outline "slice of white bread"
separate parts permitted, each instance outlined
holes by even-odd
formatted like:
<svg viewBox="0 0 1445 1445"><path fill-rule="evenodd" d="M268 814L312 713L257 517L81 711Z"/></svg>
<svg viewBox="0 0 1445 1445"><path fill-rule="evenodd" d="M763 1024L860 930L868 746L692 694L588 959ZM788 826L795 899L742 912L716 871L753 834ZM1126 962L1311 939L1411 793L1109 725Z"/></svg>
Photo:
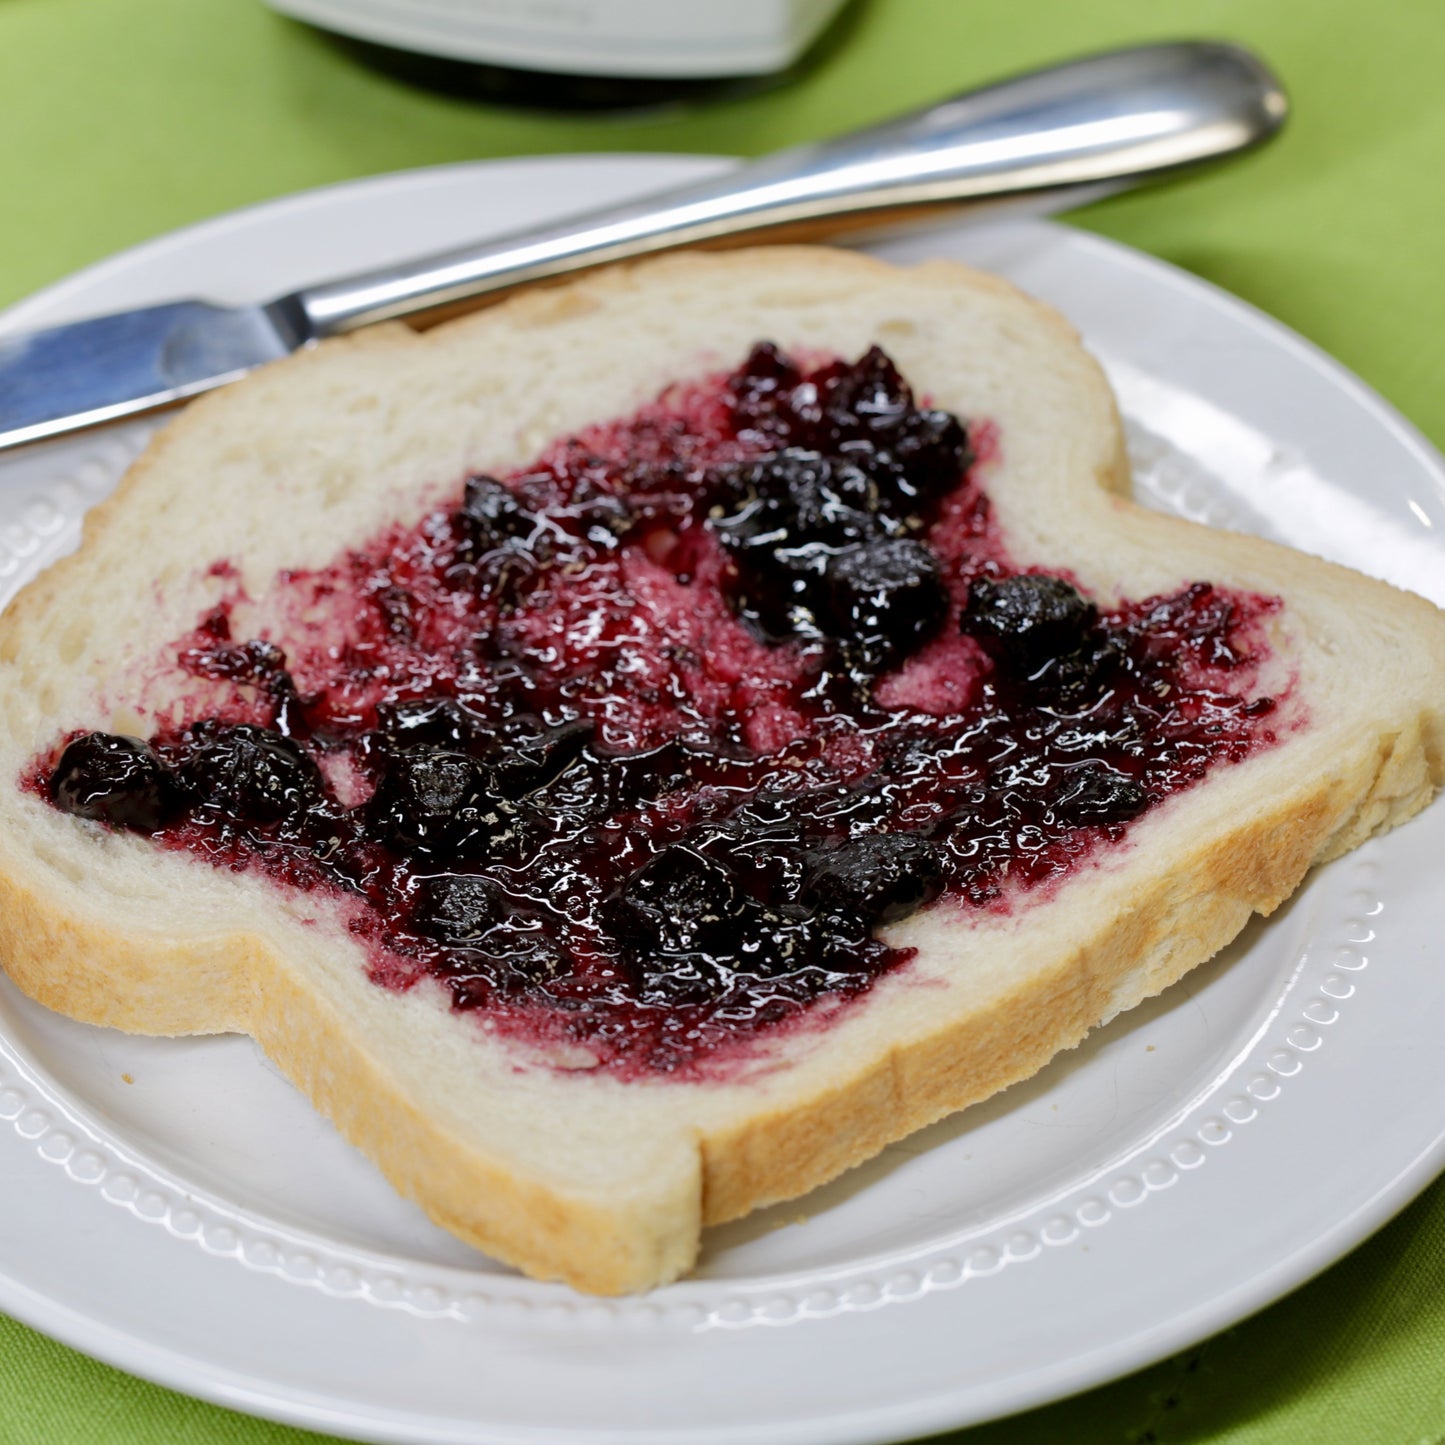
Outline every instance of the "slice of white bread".
<svg viewBox="0 0 1445 1445"><path fill-rule="evenodd" d="M690 1268L703 1226L805 1192L918 1127L1031 1074L1098 1024L1167 986L1285 899L1310 868L1426 805L1445 775L1445 616L1421 599L1259 540L1209 531L1130 504L1121 426L1104 376L1063 319L999 281L950 263L900 270L853 254L798 248L669 258L528 294L421 336L396 326L321 345L195 404L159 436L113 497L88 519L83 547L30 585L0 621L0 962L32 997L80 1020L161 1035L245 1030L396 1186L453 1233L532 1274L603 1294L650 1288ZM548 1066L451 1012L440 987L397 993L368 981L365 955L326 896L295 894L59 812L20 784L35 760L74 730L152 731L134 702L195 681L167 671L174 644L216 600L215 559L232 559L246 594L260 598L279 569L325 566L342 551L457 494L467 471L507 472L583 425L629 414L673 382L733 368L760 338L805 355L857 356L878 342L930 404L994 425L1000 444L981 474L1010 553L1020 563L1068 573L1100 599L1143 598L1201 579L1280 598L1264 682L1292 699L1279 742L1154 809L1057 887L1006 911L966 911L943 902L891 928L889 939L919 954L825 1029L793 1031L765 1045L773 1066L718 1083L636 1080Z"/></svg>

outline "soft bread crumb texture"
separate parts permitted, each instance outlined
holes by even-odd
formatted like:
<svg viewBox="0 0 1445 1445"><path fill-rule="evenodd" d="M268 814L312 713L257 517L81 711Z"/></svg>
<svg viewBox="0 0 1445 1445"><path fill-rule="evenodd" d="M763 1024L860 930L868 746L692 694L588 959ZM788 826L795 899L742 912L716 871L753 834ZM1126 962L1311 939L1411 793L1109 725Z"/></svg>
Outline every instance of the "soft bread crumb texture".
<svg viewBox="0 0 1445 1445"><path fill-rule="evenodd" d="M1167 987L1292 893L1308 869L1423 808L1445 774L1445 617L1424 600L1256 539L1209 531L1132 505L1120 422L1102 372L1062 318L998 280L947 262L902 270L848 252L784 248L661 259L526 295L420 336L395 325L319 346L194 404L158 437L111 498L88 517L82 548L25 589L0 623L0 960L27 994L77 1019L147 1034L247 1031L328 1117L444 1228L533 1275L611 1295L675 1279L695 1262L701 1227L808 1191L911 1131L1028 1076L1106 1019ZM1045 897L999 913L968 912L946 899L888 932L918 957L826 1027L773 1040L756 1070L725 1082L625 1081L540 1066L449 1009L438 987L397 995L371 984L339 899L295 895L58 813L18 784L34 757L76 728L149 730L189 680L163 652L218 598L210 563L227 558L253 598L281 568L312 567L455 494L467 471L517 468L557 437L634 410L673 382L733 367L759 338L802 353L856 356L878 340L932 404L995 423L1001 445L982 476L1010 552L1020 563L1069 572L1103 601L1162 593L1199 579L1284 599L1273 625L1272 687L1288 688L1300 721L1276 745L1162 805ZM259 633L267 618L241 609L237 635Z"/></svg>

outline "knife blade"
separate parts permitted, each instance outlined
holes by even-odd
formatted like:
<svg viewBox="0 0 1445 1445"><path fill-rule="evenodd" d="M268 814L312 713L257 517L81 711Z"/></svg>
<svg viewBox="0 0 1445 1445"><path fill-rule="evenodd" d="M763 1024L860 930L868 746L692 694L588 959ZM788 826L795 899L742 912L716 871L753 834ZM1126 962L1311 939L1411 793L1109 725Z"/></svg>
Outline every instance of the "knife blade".
<svg viewBox="0 0 1445 1445"><path fill-rule="evenodd" d="M228 307L187 299L43 330L0 335L0 451L176 404L320 339L400 316L425 324L511 289L591 267L687 245L728 243L761 235L811 238L913 217L944 204L1027 199L1034 210L1056 210L1179 168L1225 157L1262 143L1280 128L1288 108L1280 83L1258 57L1230 44L1197 41L1145 46L1089 57L984 87L910 115L831 141L791 149L736 167L722 176L554 225L313 287L252 306Z"/></svg>
<svg viewBox="0 0 1445 1445"><path fill-rule="evenodd" d="M89 319L54 328L0 337L0 447L19 445L170 405L236 379L255 367L288 354L300 344L291 307L273 304L231 309L199 301L180 301Z"/></svg>

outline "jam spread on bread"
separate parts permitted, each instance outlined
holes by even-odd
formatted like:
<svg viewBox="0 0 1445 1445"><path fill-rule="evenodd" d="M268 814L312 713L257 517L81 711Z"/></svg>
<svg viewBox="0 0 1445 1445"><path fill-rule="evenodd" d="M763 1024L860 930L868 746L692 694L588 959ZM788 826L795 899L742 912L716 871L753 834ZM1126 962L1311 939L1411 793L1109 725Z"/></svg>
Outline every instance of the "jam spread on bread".
<svg viewBox="0 0 1445 1445"><path fill-rule="evenodd" d="M919 403L884 352L808 367L761 343L736 373L670 389L635 415L556 442L525 472L467 478L462 494L412 527L398 526L321 570L282 573L264 599L249 598L224 563L213 569L226 594L176 650L197 695L148 739L86 733L45 759L34 779L58 808L299 890L332 889L380 984L400 989L439 980L453 1004L556 1061L625 1076L709 1077L776 1031L819 1025L911 957L877 932L939 898L957 909L1005 909L1063 879L1150 807L1272 742L1278 702L1257 687L1272 600L1198 583L1173 594L1103 605L1067 579L1011 562L987 498L988 459L1008 440ZM238 634L238 620L261 606L266 636Z"/></svg>

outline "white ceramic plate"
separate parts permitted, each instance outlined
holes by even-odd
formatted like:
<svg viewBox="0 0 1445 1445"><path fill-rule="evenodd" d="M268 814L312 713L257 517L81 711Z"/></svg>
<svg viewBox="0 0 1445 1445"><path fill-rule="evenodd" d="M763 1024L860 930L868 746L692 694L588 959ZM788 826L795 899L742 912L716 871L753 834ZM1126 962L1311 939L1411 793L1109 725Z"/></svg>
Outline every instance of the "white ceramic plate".
<svg viewBox="0 0 1445 1445"><path fill-rule="evenodd" d="M358 1438L410 1442L832 1442L897 1440L1018 1410L1128 1372L1240 1319L1327 1265L1390 1217L1445 1165L1434 1021L1445 1007L1435 863L1445 848L1445 809L1321 871L1289 906L1161 998L1124 1017L1024 1086L906 1141L808 1199L711 1232L698 1276L648 1297L603 1303L517 1277L436 1231L335 1137L244 1038L156 1042L74 1025L0 987L0 1308L121 1367L226 1405ZM1109 367L1129 420L1142 492L1156 504L1218 523L1270 533L1427 592L1445 593L1445 468L1418 436L1347 373L1282 328L1195 280L1117 246L1037 221L988 230L947 229L877 248L890 256L957 255L1000 270L1068 312ZM94 268L14 309L7 325L35 325L183 294L238 301L705 173L715 161L636 157L512 162L439 169L339 187L260 207L163 239ZM107 491L148 430L136 425L0 463L0 582L8 592L74 541L82 509Z"/></svg>

